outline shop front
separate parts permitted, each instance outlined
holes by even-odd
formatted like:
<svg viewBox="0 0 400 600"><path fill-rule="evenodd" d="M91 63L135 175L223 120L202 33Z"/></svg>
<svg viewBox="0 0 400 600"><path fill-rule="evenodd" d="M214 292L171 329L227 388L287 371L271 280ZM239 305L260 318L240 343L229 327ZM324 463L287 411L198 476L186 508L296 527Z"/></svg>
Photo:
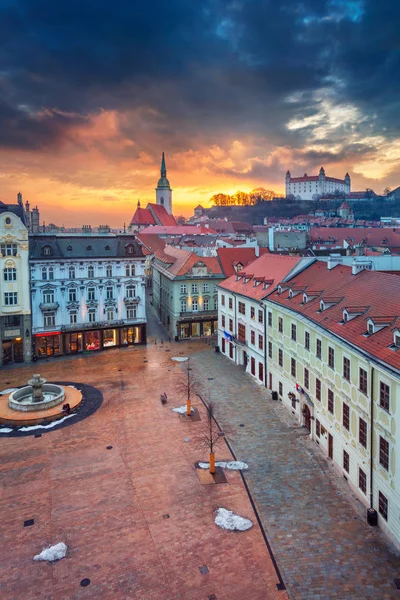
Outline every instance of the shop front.
<svg viewBox="0 0 400 600"><path fill-rule="evenodd" d="M61 355L63 354L62 335L60 331L55 332L50 332L35 334L34 337L34 354L38 358L45 358L45 357Z"/></svg>
<svg viewBox="0 0 400 600"><path fill-rule="evenodd" d="M15 362L23 362L24 358L23 351L23 342L21 337L17 337L17 338L9 340L3 340L2 345L2 357L3 355L2 363L3 365L8 364Z"/></svg>
<svg viewBox="0 0 400 600"><path fill-rule="evenodd" d="M212 336L217 334L218 326L218 320L195 320L197 321L185 322L178 322L177 326L179 338L186 338L206 336Z"/></svg>

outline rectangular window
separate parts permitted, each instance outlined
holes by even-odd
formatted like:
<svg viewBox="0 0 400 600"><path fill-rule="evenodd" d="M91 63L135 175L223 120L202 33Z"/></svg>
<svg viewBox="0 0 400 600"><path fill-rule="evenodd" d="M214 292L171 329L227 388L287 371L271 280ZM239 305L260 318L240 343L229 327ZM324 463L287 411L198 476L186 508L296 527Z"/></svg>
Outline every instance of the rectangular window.
<svg viewBox="0 0 400 600"><path fill-rule="evenodd" d="M75 279L75 268L73 267L69 267L69 279Z"/></svg>
<svg viewBox="0 0 400 600"><path fill-rule="evenodd" d="M258 376L259 380L263 382L264 380L264 374L263 365L260 361L258 364Z"/></svg>
<svg viewBox="0 0 400 600"><path fill-rule="evenodd" d="M291 327L291 339L294 341L296 341L297 333L297 329L295 324L292 324Z"/></svg>
<svg viewBox="0 0 400 600"><path fill-rule="evenodd" d="M316 342L316 357L319 359L321 359L322 355L322 343L320 339L317 339Z"/></svg>
<svg viewBox="0 0 400 600"><path fill-rule="evenodd" d="M229 356L232 360L233 358L233 345L230 341L229 346Z"/></svg>
<svg viewBox="0 0 400 600"><path fill-rule="evenodd" d="M181 303L181 312L187 312L187 304L186 300L182 300Z"/></svg>
<svg viewBox="0 0 400 600"><path fill-rule="evenodd" d="M90 301L94 301L95 299L95 288L93 287L89 287L87 290L87 300Z"/></svg>
<svg viewBox="0 0 400 600"><path fill-rule="evenodd" d="M254 345L255 345L255 331L251 330L251 344Z"/></svg>
<svg viewBox="0 0 400 600"><path fill-rule="evenodd" d="M221 305L224 306L225 306L225 297L222 293L221 298Z"/></svg>
<svg viewBox="0 0 400 600"><path fill-rule="evenodd" d="M310 333L306 331L305 334L305 349L309 351L310 349Z"/></svg>
<svg viewBox="0 0 400 600"><path fill-rule="evenodd" d="M96 321L96 311L93 309L88 310L89 322L93 323L94 322Z"/></svg>
<svg viewBox="0 0 400 600"><path fill-rule="evenodd" d="M343 451L343 467L346 472L349 473L349 462L350 458L348 453L345 451Z"/></svg>
<svg viewBox="0 0 400 600"><path fill-rule="evenodd" d="M204 311L208 311L209 309L209 300L207 299L206 298L203 302L203 309Z"/></svg>
<svg viewBox="0 0 400 600"><path fill-rule="evenodd" d="M222 352L225 353L226 353L226 343L225 338L222 338L221 342L222 346Z"/></svg>
<svg viewBox="0 0 400 600"><path fill-rule="evenodd" d="M222 328L225 328L226 319L224 315L222 315L221 318L221 324Z"/></svg>
<svg viewBox="0 0 400 600"><path fill-rule="evenodd" d="M291 358L291 373L292 377L296 377L296 360L293 358Z"/></svg>
<svg viewBox="0 0 400 600"><path fill-rule="evenodd" d="M296 398L294 397L292 397L291 402L292 408L295 409L296 409Z"/></svg>
<svg viewBox="0 0 400 600"><path fill-rule="evenodd" d="M343 378L348 381L350 381L350 359L346 358L348 357L343 357Z"/></svg>
<svg viewBox="0 0 400 600"><path fill-rule="evenodd" d="M261 350L263 350L264 345L263 344L263 336L259 334L258 339L258 348Z"/></svg>
<svg viewBox="0 0 400 600"><path fill-rule="evenodd" d="M113 274L112 269L112 265L107 265L106 268L106 277L112 277Z"/></svg>
<svg viewBox="0 0 400 600"><path fill-rule="evenodd" d="M231 298L229 298L229 309L233 309L233 299Z"/></svg>
<svg viewBox="0 0 400 600"><path fill-rule="evenodd" d="M107 320L110 321L114 320L114 309L112 308L108 308L106 312Z"/></svg>
<svg viewBox="0 0 400 600"><path fill-rule="evenodd" d="M251 373L254 377L255 376L255 372L256 368L255 365L255 361L254 357L251 357Z"/></svg>
<svg viewBox="0 0 400 600"><path fill-rule="evenodd" d="M268 342L268 354L269 358L273 359L272 358L272 343L270 342Z"/></svg>
<svg viewBox="0 0 400 600"><path fill-rule="evenodd" d="M283 333L283 320L280 316L278 319L278 331L281 333Z"/></svg>
<svg viewBox="0 0 400 600"><path fill-rule="evenodd" d="M17 305L18 303L18 296L17 292L5 292L4 295L4 304L7 306Z"/></svg>
<svg viewBox="0 0 400 600"><path fill-rule="evenodd" d="M334 349L331 347L329 347L328 350L328 366L333 369L334 369L335 365L335 356Z"/></svg>
<svg viewBox="0 0 400 600"><path fill-rule="evenodd" d="M380 406L386 410L389 411L390 398L390 389L388 385L381 381L380 384Z"/></svg>
<svg viewBox="0 0 400 600"><path fill-rule="evenodd" d="M88 269L88 278L90 279L94 278L94 268L93 266L89 266Z"/></svg>
<svg viewBox="0 0 400 600"><path fill-rule="evenodd" d="M359 390L365 394L367 394L368 388L368 380L367 373L368 372L361 368L359 370Z"/></svg>
<svg viewBox="0 0 400 600"><path fill-rule="evenodd" d="M239 323L238 326L238 337L240 342L245 343L246 343L246 327L242 324Z"/></svg>
<svg viewBox="0 0 400 600"><path fill-rule="evenodd" d="M279 396L282 397L283 395L283 386L282 382L279 382Z"/></svg>
<svg viewBox="0 0 400 600"><path fill-rule="evenodd" d="M53 311L51 312L45 312L44 315L44 327L54 327L55 325L55 312Z"/></svg>
<svg viewBox="0 0 400 600"><path fill-rule="evenodd" d="M181 284L180 289L180 293L182 294L186 294L187 292L187 288L186 284Z"/></svg>
<svg viewBox="0 0 400 600"><path fill-rule="evenodd" d="M367 481L366 474L360 467L359 469L359 476L358 481L359 489L365 494L366 494L367 486Z"/></svg>
<svg viewBox="0 0 400 600"><path fill-rule="evenodd" d="M240 301L238 303L238 312L243 315L245 315L245 303L244 303Z"/></svg>
<svg viewBox="0 0 400 600"><path fill-rule="evenodd" d="M214 297L214 310L218 310L218 298L216 297Z"/></svg>
<svg viewBox="0 0 400 600"><path fill-rule="evenodd" d="M197 299L194 299L192 302L192 312L198 312L198 303Z"/></svg>
<svg viewBox="0 0 400 600"><path fill-rule="evenodd" d="M345 403L343 403L343 425L345 428L345 429L349 430L350 426L350 411L349 406Z"/></svg>
<svg viewBox="0 0 400 600"><path fill-rule="evenodd" d="M198 292L198 284L196 283L192 283L191 288L192 294L195 293L197 294Z"/></svg>
<svg viewBox="0 0 400 600"><path fill-rule="evenodd" d="M263 312L262 310L258 310L258 321L261 325L263 322Z"/></svg>
<svg viewBox="0 0 400 600"><path fill-rule="evenodd" d="M71 312L69 315L70 320L70 324L76 324L77 322L77 313L75 312Z"/></svg>
<svg viewBox="0 0 400 600"><path fill-rule="evenodd" d="M203 291L204 293L208 293L209 291L209 284L207 283L203 283Z"/></svg>
<svg viewBox="0 0 400 600"><path fill-rule="evenodd" d="M268 311L268 326L271 327L272 327L272 312Z"/></svg>
<svg viewBox="0 0 400 600"><path fill-rule="evenodd" d="M367 423L361 418L359 418L359 443L365 448L367 448Z"/></svg>
<svg viewBox="0 0 400 600"><path fill-rule="evenodd" d="M386 470L390 469L389 468L389 443L385 439L380 436L379 451L379 462L382 467Z"/></svg>
<svg viewBox="0 0 400 600"><path fill-rule="evenodd" d="M319 439L320 437L320 432L321 434L320 427L320 422L317 418L316 421L316 435Z"/></svg>
<svg viewBox="0 0 400 600"><path fill-rule="evenodd" d="M113 298L113 287L111 286L107 286L106 289L106 299L108 300L112 300Z"/></svg>
<svg viewBox="0 0 400 600"><path fill-rule="evenodd" d="M307 389L309 389L309 370L306 368L304 368L304 387Z"/></svg>
<svg viewBox="0 0 400 600"><path fill-rule="evenodd" d="M4 271L4 281L16 281L16 268L5 268Z"/></svg>
<svg viewBox="0 0 400 600"><path fill-rule="evenodd" d="M255 320L255 309L254 307L250 307L250 316L252 320Z"/></svg>
<svg viewBox="0 0 400 600"><path fill-rule="evenodd" d="M316 379L316 399L319 401L321 401L321 382L317 377Z"/></svg>
<svg viewBox="0 0 400 600"><path fill-rule="evenodd" d="M130 319L136 319L136 307L131 307L127 308L127 318Z"/></svg>
<svg viewBox="0 0 400 600"><path fill-rule="evenodd" d="M17 244L7 243L4 243L0 244L0 251L3 256L16 256L17 254Z"/></svg>
<svg viewBox="0 0 400 600"><path fill-rule="evenodd" d="M386 521L387 521L388 517L388 500L384 495L383 493L379 491L379 512Z"/></svg>
<svg viewBox="0 0 400 600"><path fill-rule="evenodd" d="M45 304L49 304L54 303L54 290L45 290L47 291L43 291L43 303Z"/></svg>
<svg viewBox="0 0 400 600"><path fill-rule="evenodd" d="M278 363L280 367L283 367L283 353L282 349L279 349L278 354Z"/></svg>
<svg viewBox="0 0 400 600"><path fill-rule="evenodd" d="M231 319L229 319L229 331L233 332L233 320Z"/></svg>
<svg viewBox="0 0 400 600"><path fill-rule="evenodd" d="M328 389L328 410L332 415L334 412L334 394L332 390Z"/></svg>

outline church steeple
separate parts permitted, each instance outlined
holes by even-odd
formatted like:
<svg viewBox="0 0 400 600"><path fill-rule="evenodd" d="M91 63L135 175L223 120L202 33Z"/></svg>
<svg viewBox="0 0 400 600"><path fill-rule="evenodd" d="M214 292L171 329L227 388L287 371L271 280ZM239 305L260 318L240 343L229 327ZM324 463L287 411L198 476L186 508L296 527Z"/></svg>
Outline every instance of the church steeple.
<svg viewBox="0 0 400 600"><path fill-rule="evenodd" d="M165 158L164 152L162 152L161 170L160 172L161 174L161 178L166 178L166 173L167 173L166 169Z"/></svg>

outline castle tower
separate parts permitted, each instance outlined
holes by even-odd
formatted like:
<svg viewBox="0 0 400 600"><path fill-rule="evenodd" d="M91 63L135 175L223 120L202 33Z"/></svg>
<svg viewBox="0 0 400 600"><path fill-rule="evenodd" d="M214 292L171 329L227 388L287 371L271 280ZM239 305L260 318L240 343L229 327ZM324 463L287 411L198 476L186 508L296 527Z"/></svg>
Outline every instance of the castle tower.
<svg viewBox="0 0 400 600"><path fill-rule="evenodd" d="M344 181L347 186L348 186L347 193L350 193L351 189L351 180L349 175L348 172L347 172L344 178Z"/></svg>
<svg viewBox="0 0 400 600"><path fill-rule="evenodd" d="M160 172L161 176L158 182L156 190L156 204L164 206L166 210L169 214L172 214L172 190L169 182L167 178L167 172L166 168L164 152L162 154L161 168Z"/></svg>

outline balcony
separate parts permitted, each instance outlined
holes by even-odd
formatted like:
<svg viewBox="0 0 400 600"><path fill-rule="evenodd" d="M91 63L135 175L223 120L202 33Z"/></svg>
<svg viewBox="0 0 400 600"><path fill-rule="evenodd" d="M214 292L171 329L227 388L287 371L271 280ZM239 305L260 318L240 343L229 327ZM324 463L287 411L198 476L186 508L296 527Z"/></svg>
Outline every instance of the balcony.
<svg viewBox="0 0 400 600"><path fill-rule="evenodd" d="M127 326L133 324L135 324L139 322L143 322L143 319L135 318L128 318L116 320L79 323L63 325L60 329L64 332L79 331L91 329L102 329L118 327L125 325Z"/></svg>
<svg viewBox="0 0 400 600"><path fill-rule="evenodd" d="M42 312L47 311L56 311L59 307L59 303L57 302L44 302L39 304L39 307Z"/></svg>
<svg viewBox="0 0 400 600"><path fill-rule="evenodd" d="M206 319L215 320L218 318L218 314L216 308L215 310L211 310L205 311L206 310L192 311L188 311L180 312L179 314L181 319Z"/></svg>
<svg viewBox="0 0 400 600"><path fill-rule="evenodd" d="M131 297L129 296L125 296L124 298L124 302L125 304L136 305L140 302L140 298L135 296Z"/></svg>

